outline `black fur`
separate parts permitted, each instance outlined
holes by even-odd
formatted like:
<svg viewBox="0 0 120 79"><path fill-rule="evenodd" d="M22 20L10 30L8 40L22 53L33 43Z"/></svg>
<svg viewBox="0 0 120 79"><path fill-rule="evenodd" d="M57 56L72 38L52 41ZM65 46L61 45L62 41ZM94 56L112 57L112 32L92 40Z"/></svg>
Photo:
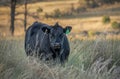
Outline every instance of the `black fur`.
<svg viewBox="0 0 120 79"><path fill-rule="evenodd" d="M67 37L65 33L66 28L71 30L72 28L69 26L64 29L65 28L62 28L57 22L55 25L51 26L48 25L43 23L36 22L34 23L27 29L25 37L25 51L28 57L29 56L34 56L32 55L39 57L41 59L49 60L51 59L55 60L56 58L60 59L60 62L63 63L68 59L69 54L70 50L69 43Z"/></svg>

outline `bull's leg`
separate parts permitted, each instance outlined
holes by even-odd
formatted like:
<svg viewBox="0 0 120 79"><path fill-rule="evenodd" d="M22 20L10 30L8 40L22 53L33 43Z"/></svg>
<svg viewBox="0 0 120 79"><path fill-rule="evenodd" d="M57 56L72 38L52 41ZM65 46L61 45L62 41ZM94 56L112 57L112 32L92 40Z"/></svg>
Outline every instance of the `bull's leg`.
<svg viewBox="0 0 120 79"><path fill-rule="evenodd" d="M60 55L60 60L61 64L64 64L66 60L67 62L68 60L69 53L66 51L67 52L63 51Z"/></svg>
<svg viewBox="0 0 120 79"><path fill-rule="evenodd" d="M31 51L27 51L26 54L28 56L33 56L33 52L32 54Z"/></svg>

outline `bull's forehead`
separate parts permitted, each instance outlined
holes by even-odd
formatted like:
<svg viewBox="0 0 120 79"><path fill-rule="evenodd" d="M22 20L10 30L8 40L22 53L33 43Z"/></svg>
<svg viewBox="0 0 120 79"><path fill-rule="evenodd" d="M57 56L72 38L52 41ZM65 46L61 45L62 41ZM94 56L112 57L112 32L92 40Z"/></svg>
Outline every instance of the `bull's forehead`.
<svg viewBox="0 0 120 79"><path fill-rule="evenodd" d="M59 34L63 33L63 28L59 26L57 27L53 27L52 32L52 33Z"/></svg>

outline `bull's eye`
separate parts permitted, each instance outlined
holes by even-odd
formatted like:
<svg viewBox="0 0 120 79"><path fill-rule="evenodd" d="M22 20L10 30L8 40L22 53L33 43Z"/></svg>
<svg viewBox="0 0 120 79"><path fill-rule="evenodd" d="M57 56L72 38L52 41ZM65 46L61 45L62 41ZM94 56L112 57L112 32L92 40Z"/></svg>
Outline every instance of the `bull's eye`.
<svg viewBox="0 0 120 79"><path fill-rule="evenodd" d="M51 36L52 39L54 39L54 36Z"/></svg>
<svg viewBox="0 0 120 79"><path fill-rule="evenodd" d="M61 37L63 36L63 33L62 33L58 36Z"/></svg>
<svg viewBox="0 0 120 79"><path fill-rule="evenodd" d="M54 39L55 37L52 33L50 36L51 39Z"/></svg>

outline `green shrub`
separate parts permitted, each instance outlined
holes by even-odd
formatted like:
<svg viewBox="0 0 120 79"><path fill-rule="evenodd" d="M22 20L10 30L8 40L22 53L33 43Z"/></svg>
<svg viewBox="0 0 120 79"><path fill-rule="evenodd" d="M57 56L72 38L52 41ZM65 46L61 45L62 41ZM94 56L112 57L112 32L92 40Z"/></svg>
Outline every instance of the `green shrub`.
<svg viewBox="0 0 120 79"><path fill-rule="evenodd" d="M70 11L63 12L65 11L60 11L60 9L56 9L52 12L54 13L51 13L49 17L54 18L58 18L71 15L72 13L71 9Z"/></svg>
<svg viewBox="0 0 120 79"><path fill-rule="evenodd" d="M105 23L110 23L110 17L108 16L104 16L102 20L104 24Z"/></svg>
<svg viewBox="0 0 120 79"><path fill-rule="evenodd" d="M79 0L79 2L78 2L80 5L81 6L89 8L95 8L99 6L98 4L99 3L94 0Z"/></svg>
<svg viewBox="0 0 120 79"><path fill-rule="evenodd" d="M40 6L36 11L38 13L44 12L43 11L43 10Z"/></svg>
<svg viewBox="0 0 120 79"><path fill-rule="evenodd" d="M78 6L76 9L77 14L78 13L81 12L85 12L86 10L86 8L84 7Z"/></svg>
<svg viewBox="0 0 120 79"><path fill-rule="evenodd" d="M49 13L45 13L44 17L47 18L57 18L69 16L78 14L80 12L85 12L86 10L86 8L84 7L80 7L80 6L75 9L73 5L73 4L70 5L72 6L64 11L62 11L59 9L58 8L54 10L54 11L48 14Z"/></svg>
<svg viewBox="0 0 120 79"><path fill-rule="evenodd" d="M53 17L57 18L62 16L62 11L61 13L60 9L55 9L52 15Z"/></svg>
<svg viewBox="0 0 120 79"><path fill-rule="evenodd" d="M88 5L87 6L91 8L95 8L98 7L98 3L94 1L89 1Z"/></svg>
<svg viewBox="0 0 120 79"><path fill-rule="evenodd" d="M119 23L115 21L113 22L112 23L112 28L115 29L120 29L120 23Z"/></svg>
<svg viewBox="0 0 120 79"><path fill-rule="evenodd" d="M70 11L73 11L71 12L75 11L75 8L73 3L71 3Z"/></svg>
<svg viewBox="0 0 120 79"><path fill-rule="evenodd" d="M44 15L45 18L50 18L52 16L50 14L46 13Z"/></svg>
<svg viewBox="0 0 120 79"><path fill-rule="evenodd" d="M54 11L48 14L49 13L45 13L44 16L46 18L59 18L63 16L67 16L71 14L71 12L63 12L59 10L61 9L55 9Z"/></svg>
<svg viewBox="0 0 120 79"><path fill-rule="evenodd" d="M95 32L93 31L88 31L88 36L94 36L95 34Z"/></svg>

